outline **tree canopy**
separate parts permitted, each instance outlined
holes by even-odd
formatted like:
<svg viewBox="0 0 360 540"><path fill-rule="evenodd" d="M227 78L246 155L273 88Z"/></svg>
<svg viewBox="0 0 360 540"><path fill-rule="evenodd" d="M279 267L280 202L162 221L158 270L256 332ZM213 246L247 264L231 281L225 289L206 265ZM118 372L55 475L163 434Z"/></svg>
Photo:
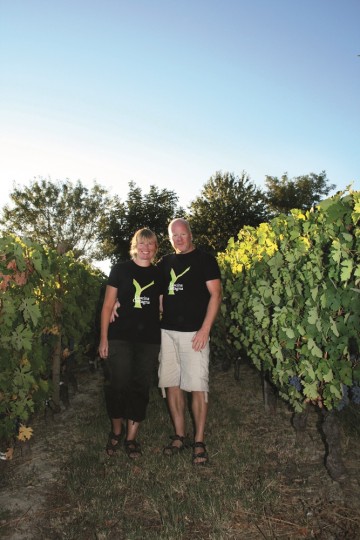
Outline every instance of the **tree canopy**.
<svg viewBox="0 0 360 540"><path fill-rule="evenodd" d="M36 178L26 187L15 185L10 197L12 204L4 205L0 219L0 227L3 232L25 237L62 252L72 251L75 257L89 260L110 258L112 263L129 259L130 240L138 228L149 227L157 234L159 245L158 259L171 249L167 233L168 223L175 217L187 217L191 225L196 245L215 254L224 250L230 238L235 237L246 224L254 227L280 213L287 213L294 208L305 210L320 202L336 186L329 183L325 172L318 174L312 173L290 179L286 172L281 178L266 176L267 191L263 192L251 182L246 172L237 177L234 173L218 171L204 185L200 195L193 200L186 215L184 209L178 206L178 197L174 191L150 185L148 193L144 193L133 181L129 182L129 190L126 200L122 201L117 195L110 197L108 191L95 182L90 190L78 180L75 184L69 180L52 182L50 178Z"/></svg>
<svg viewBox="0 0 360 540"><path fill-rule="evenodd" d="M150 186L148 193L143 193L141 189L132 180L129 184L129 192L125 201L123 202L116 196L106 224L102 229L101 238L106 256L110 258L113 263L129 259L129 251L131 238L138 229L144 227L148 227L156 233L159 244L158 258L171 249L167 234L168 223L175 217L184 214L184 210L177 205L178 201L178 197L173 190L160 189L153 185Z"/></svg>
<svg viewBox="0 0 360 540"><path fill-rule="evenodd" d="M196 245L211 252L216 253L225 249L230 238L237 237L238 232L246 225L256 226L267 219L264 195L250 180L249 176L244 172L240 176L236 176L232 173L219 171L204 184L201 194L190 204L188 218L192 228Z"/></svg>
<svg viewBox="0 0 360 540"><path fill-rule="evenodd" d="M303 210L308 210L314 205L318 203L332 191L337 186L334 184L329 184L325 170L319 174L311 173L290 179L287 173L284 173L281 178L270 176L266 176L265 182L267 187L266 200L270 213L274 215L282 213L288 214L290 210L295 208Z"/></svg>
<svg viewBox="0 0 360 540"><path fill-rule="evenodd" d="M4 232L11 233L21 237L27 237L53 249L59 249L63 252L72 251L76 258L84 258L89 260L95 256L100 225L106 217L111 206L111 202L107 195L107 191L95 182L90 191L78 180L75 184L69 180L52 182L50 178L46 179L40 177L30 182L29 186L20 186L14 185L14 189L10 196L12 203L4 206L0 220L1 227Z"/></svg>

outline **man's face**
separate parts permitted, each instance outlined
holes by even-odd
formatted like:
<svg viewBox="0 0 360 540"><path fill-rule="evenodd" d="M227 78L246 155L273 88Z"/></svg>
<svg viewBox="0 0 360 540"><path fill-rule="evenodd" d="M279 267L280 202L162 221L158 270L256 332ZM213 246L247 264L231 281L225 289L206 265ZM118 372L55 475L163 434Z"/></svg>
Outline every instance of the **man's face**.
<svg viewBox="0 0 360 540"><path fill-rule="evenodd" d="M179 222L175 222L171 227L169 238L172 245L176 253L180 253L185 254L193 250L194 248L192 241L192 236L185 224Z"/></svg>

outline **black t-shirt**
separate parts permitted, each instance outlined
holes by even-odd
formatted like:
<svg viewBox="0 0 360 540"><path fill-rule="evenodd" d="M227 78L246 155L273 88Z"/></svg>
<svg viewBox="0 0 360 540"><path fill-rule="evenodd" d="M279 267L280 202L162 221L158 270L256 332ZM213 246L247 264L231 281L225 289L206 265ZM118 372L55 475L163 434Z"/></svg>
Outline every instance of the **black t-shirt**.
<svg viewBox="0 0 360 540"><path fill-rule="evenodd" d="M118 339L146 343L160 343L159 297L160 293L160 276L158 268L154 266L142 267L131 261L116 264L111 270L108 280L108 285L118 288L118 297L120 304L118 311L118 317L114 322L109 324L108 337L109 340Z"/></svg>
<svg viewBox="0 0 360 540"><path fill-rule="evenodd" d="M197 249L185 254L171 254L163 257L158 266L162 273L163 279L163 314L160 327L170 330L183 331L197 331L201 326L205 317L210 296L205 282L216 279L220 279L220 271L216 258Z"/></svg>

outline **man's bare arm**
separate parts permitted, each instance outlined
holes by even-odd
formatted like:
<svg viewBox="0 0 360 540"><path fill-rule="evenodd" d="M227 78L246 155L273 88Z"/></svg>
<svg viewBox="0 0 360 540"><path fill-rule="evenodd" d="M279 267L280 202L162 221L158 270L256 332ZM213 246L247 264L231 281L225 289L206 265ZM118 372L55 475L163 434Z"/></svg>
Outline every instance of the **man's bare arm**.
<svg viewBox="0 0 360 540"><path fill-rule="evenodd" d="M210 294L210 297L205 317L203 323L201 327L197 332L192 341L193 345L192 346L194 350L199 351L203 349L208 342L210 334L211 329L214 323L218 313L221 304L222 298L222 290L221 283L220 279L216 279L205 282Z"/></svg>

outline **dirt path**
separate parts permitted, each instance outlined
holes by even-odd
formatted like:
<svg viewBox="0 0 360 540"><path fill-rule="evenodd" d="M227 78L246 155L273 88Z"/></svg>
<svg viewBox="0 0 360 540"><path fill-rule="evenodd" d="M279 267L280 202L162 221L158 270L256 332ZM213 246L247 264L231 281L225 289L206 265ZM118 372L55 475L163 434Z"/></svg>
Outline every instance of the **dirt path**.
<svg viewBox="0 0 360 540"><path fill-rule="evenodd" d="M102 384L102 377L100 371L96 373L82 373L78 381L78 391L74 394L70 394L70 405L67 409L63 408L59 414L53 415L50 410L45 416L38 417L32 425L34 429L34 436L31 441L15 448L14 457L10 462L0 461L0 507L2 514L7 514L0 522L0 538L15 540L28 540L36 537L36 524L38 519L43 519L47 513L54 512L54 508L48 507L52 491L56 490L58 476L70 453L75 452L77 447L84 445L79 427L79 412L98 405Z"/></svg>

